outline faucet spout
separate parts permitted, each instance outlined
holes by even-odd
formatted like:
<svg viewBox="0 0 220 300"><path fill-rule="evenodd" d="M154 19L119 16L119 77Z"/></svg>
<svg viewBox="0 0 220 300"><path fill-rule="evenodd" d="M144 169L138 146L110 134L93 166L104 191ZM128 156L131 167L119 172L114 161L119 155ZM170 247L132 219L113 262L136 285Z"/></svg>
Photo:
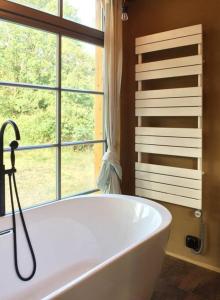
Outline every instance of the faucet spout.
<svg viewBox="0 0 220 300"><path fill-rule="evenodd" d="M20 133L18 127L14 121L9 119L10 120L5 121L2 126L0 130L0 216L6 215L5 214L5 175L6 173L4 163L4 158L3 160L4 154L4 133L7 126L7 125L11 125L13 127L15 135L16 140L20 140Z"/></svg>

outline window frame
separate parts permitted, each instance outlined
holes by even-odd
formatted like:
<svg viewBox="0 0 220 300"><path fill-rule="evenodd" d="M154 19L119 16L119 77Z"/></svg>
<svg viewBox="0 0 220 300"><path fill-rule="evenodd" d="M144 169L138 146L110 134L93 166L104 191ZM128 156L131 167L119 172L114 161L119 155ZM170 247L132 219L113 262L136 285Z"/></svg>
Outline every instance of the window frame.
<svg viewBox="0 0 220 300"><path fill-rule="evenodd" d="M104 48L104 32L63 18L63 0L58 0L58 16L57 16L19 4L5 0L0 0L0 19L22 25L56 34L57 41L56 58L56 87L24 83L20 83L0 81L0 86L28 88L41 90L56 91L56 143L41 144L24 146L19 146L18 151L32 150L41 149L56 148L56 199L49 200L45 201L46 203L64 199L79 195L83 195L98 192L99 188L83 191L79 193L62 197L61 186L61 156L62 148L79 145L98 144L103 144L103 149L106 150L106 138L95 140L93 140L62 142L61 137L61 96L62 92L66 92L86 94L99 95L103 96L103 113L102 117L104 120L104 107L105 103L104 98L104 91L89 90L85 90L70 88L63 88L61 82L61 61L62 37L67 37L84 42L89 43L95 46L99 46ZM9 146L3 149L6 152L10 151ZM35 205L34 206L42 205L42 201Z"/></svg>

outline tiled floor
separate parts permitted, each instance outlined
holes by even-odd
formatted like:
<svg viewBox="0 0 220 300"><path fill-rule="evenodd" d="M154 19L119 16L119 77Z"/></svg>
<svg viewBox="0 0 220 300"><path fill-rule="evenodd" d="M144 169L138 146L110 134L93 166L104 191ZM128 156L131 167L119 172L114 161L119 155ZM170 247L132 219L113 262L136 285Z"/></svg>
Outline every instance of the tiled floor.
<svg viewBox="0 0 220 300"><path fill-rule="evenodd" d="M153 295L152 300L220 300L220 274L218 273L207 270L186 262L177 259L166 255L163 266L162 270L161 275L156 286L155 291Z"/></svg>

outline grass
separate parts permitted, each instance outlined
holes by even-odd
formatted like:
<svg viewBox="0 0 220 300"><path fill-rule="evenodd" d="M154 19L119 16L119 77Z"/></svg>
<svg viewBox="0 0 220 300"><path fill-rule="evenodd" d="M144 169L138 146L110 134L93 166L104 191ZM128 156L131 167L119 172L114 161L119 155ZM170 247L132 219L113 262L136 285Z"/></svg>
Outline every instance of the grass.
<svg viewBox="0 0 220 300"><path fill-rule="evenodd" d="M21 151L16 152L16 162L17 174L16 174L18 189L22 207L29 207L41 203L56 199L56 150L52 148L50 149L44 149ZM92 148L89 148L83 151L73 151L73 147L67 147L62 149L62 179L61 183L62 189L62 197L88 190L96 188L96 179L94 157L94 152ZM8 180L6 177L6 210L11 212L11 208L9 194ZM9 153L5 153L6 168L10 167Z"/></svg>

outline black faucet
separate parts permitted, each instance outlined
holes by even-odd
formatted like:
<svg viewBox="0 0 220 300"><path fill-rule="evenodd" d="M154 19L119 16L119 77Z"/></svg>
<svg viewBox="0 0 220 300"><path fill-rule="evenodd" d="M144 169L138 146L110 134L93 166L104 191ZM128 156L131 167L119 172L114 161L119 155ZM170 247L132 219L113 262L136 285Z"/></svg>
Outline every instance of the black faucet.
<svg viewBox="0 0 220 300"><path fill-rule="evenodd" d="M5 214L5 175L9 173L10 171L15 172L14 166L11 167L14 167L10 170L5 170L4 159L3 161L4 143L4 135L5 129L8 124L11 124L14 130L15 134L16 140L20 140L20 133L18 128L15 122L14 121L9 119L10 120L5 121L2 126L0 130L0 216L4 216ZM17 148L18 147L18 143L16 141L12 141L12 142L10 145L13 150Z"/></svg>

